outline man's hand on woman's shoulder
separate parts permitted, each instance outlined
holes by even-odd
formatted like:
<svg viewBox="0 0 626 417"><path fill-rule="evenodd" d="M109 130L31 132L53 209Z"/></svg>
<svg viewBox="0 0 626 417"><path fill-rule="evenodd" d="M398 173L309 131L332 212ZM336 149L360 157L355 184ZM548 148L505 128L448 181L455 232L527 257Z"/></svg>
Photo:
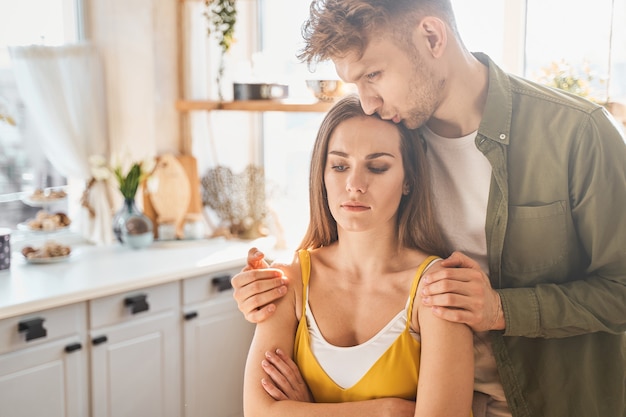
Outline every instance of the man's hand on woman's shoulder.
<svg viewBox="0 0 626 417"><path fill-rule="evenodd" d="M272 315L277 307L272 303L287 293L287 280L280 269L269 268L269 264L265 261L263 253L256 248L251 248L248 253L247 264L241 271L232 278L231 282L234 289L233 296L237 302L239 310L243 313L246 320L253 323L258 323L263 321Z"/></svg>

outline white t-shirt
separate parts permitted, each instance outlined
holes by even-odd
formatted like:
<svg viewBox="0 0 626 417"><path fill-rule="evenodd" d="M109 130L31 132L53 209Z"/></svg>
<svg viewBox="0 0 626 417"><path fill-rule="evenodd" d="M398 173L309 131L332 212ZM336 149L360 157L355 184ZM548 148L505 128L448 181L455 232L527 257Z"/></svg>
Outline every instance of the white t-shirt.
<svg viewBox="0 0 626 417"><path fill-rule="evenodd" d="M491 166L487 159L476 147L474 142L477 131L463 137L451 139L438 136L425 126L421 131L427 143L427 157L431 170L432 186L437 219L447 242L454 250L460 251L478 262L483 270L488 274L487 252L485 224L491 177Z"/></svg>
<svg viewBox="0 0 626 417"><path fill-rule="evenodd" d="M452 249L460 251L478 262L485 273L489 274L485 228L486 215L491 181L492 170L489 161L475 146L476 131L461 138L447 138L437 135L424 125L421 132L427 144L427 159L430 165L436 215L437 221L442 229L445 239ZM486 332L474 335L475 369L475 391L484 393L490 396L487 406L487 416L494 417L511 416L499 377L489 337Z"/></svg>

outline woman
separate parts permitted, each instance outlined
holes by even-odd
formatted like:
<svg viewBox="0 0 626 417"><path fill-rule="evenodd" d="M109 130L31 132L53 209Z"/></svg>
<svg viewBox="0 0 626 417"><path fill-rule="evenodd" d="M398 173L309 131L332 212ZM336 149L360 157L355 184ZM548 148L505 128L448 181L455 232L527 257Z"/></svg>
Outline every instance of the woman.
<svg viewBox="0 0 626 417"><path fill-rule="evenodd" d="M417 134L401 126L364 113L357 96L348 96L337 103L327 114L318 133L312 156L310 176L310 225L291 264L272 265L291 278L288 294L277 302L275 315L257 326L247 361L244 386L244 412L247 417L332 415L337 416L470 416L473 387L473 354L471 330L465 325L439 319L415 297L421 275L426 269L437 270L437 256L447 256L447 251L433 219L428 175L422 144ZM276 391L281 382L269 380L268 375L278 375L272 367L277 352L294 359L313 397L296 400L268 394ZM307 393L304 387L295 391Z"/></svg>

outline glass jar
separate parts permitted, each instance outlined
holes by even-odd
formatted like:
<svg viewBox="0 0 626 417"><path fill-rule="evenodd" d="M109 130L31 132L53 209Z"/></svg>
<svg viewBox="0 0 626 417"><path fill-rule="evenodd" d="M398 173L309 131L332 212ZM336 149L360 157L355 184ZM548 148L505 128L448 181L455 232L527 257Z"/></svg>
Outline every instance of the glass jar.
<svg viewBox="0 0 626 417"><path fill-rule="evenodd" d="M113 224L114 234L121 243L135 249L145 248L153 243L154 237L152 221L145 215L137 207L134 199L126 198L122 207L117 213L113 220Z"/></svg>

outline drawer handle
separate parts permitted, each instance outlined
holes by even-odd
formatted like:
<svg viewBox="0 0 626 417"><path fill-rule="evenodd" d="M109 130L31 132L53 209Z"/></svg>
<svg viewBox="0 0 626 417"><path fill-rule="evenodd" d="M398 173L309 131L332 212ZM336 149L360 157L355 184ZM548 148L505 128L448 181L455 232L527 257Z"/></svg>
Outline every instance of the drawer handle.
<svg viewBox="0 0 626 417"><path fill-rule="evenodd" d="M126 297L124 301L124 305L131 308L131 313L134 314L149 310L149 305L147 302L147 295L143 294L138 295Z"/></svg>
<svg viewBox="0 0 626 417"><path fill-rule="evenodd" d="M198 315L199 314L195 311L191 311L193 312L188 312L184 314L184 319L188 321L193 319L197 317Z"/></svg>
<svg viewBox="0 0 626 417"><path fill-rule="evenodd" d="M75 351L83 349L81 343L76 342L78 343L73 343L66 346L64 350L65 350L66 353L71 353Z"/></svg>
<svg viewBox="0 0 626 417"><path fill-rule="evenodd" d="M225 291L233 288L232 285L231 280L232 276L230 275L224 275L220 276L217 276L212 279L212 284L217 288L219 292Z"/></svg>
<svg viewBox="0 0 626 417"><path fill-rule="evenodd" d="M34 318L28 320L22 321L18 323L18 330L20 333L25 332L26 336L26 341L28 341L47 336L47 330L43 326L44 318Z"/></svg>
<svg viewBox="0 0 626 417"><path fill-rule="evenodd" d="M98 345L104 343L108 341L108 339L106 335L101 335L103 336L99 336L91 340L93 345Z"/></svg>

